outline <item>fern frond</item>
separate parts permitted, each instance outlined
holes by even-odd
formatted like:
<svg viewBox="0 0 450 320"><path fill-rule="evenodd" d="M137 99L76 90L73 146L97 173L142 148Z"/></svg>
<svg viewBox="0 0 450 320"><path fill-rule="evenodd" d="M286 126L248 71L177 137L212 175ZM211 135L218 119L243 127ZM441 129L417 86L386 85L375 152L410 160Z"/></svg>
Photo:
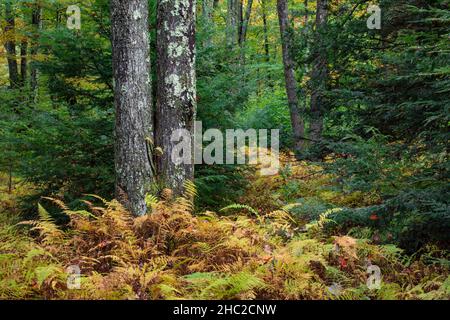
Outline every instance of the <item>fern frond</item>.
<svg viewBox="0 0 450 320"><path fill-rule="evenodd" d="M54 221L50 214L49 214L47 210L45 210L43 206L39 203L38 204L38 214L41 221L48 221L52 222Z"/></svg>
<svg viewBox="0 0 450 320"><path fill-rule="evenodd" d="M34 226L30 229L33 231L38 231L42 242L45 245L49 245L56 244L62 241L64 237L64 232L59 229L55 224L54 220L48 212L38 203L38 212L40 219L36 221L25 221L18 224L21 225L29 225Z"/></svg>
<svg viewBox="0 0 450 320"><path fill-rule="evenodd" d="M153 212L153 208L158 204L159 200L155 195L151 194L147 194L145 197L145 202L147 206L147 208L152 210Z"/></svg>
<svg viewBox="0 0 450 320"><path fill-rule="evenodd" d="M247 210L252 213L258 218L260 219L260 216L258 212L253 208L247 205L241 204L232 204L221 209L221 210L218 211L221 212L229 210L240 210L244 209Z"/></svg>
<svg viewBox="0 0 450 320"><path fill-rule="evenodd" d="M109 203L107 200L97 195L93 194L84 194L87 196L95 198L99 200L104 204L105 204L105 205Z"/></svg>
<svg viewBox="0 0 450 320"><path fill-rule="evenodd" d="M65 210L69 210L69 209L64 202L58 199L53 198L49 197L42 197L42 199L45 199L49 200L55 204L61 209L65 211Z"/></svg>
<svg viewBox="0 0 450 320"><path fill-rule="evenodd" d="M184 190L182 196L177 198L175 202L172 205L171 210L179 212L192 213L195 209L195 203L194 201L197 195L197 188L193 181L188 180L184 182ZM167 200L172 198L172 190L168 189L164 189L170 192L170 195Z"/></svg>
<svg viewBox="0 0 450 320"><path fill-rule="evenodd" d="M184 182L184 190L183 197L192 201L196 198L198 194L197 192L197 188L194 182L190 180L188 180Z"/></svg>

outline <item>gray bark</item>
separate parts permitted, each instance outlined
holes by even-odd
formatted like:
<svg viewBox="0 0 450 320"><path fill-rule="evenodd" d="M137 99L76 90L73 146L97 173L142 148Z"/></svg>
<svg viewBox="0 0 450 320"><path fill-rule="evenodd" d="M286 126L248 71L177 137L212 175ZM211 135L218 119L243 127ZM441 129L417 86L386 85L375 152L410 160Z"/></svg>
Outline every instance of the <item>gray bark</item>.
<svg viewBox="0 0 450 320"><path fill-rule="evenodd" d="M328 11L328 0L317 0L316 19L316 48L314 54L314 64L311 76L312 89L311 98L311 113L310 138L313 141L320 141L322 137L323 123L323 113L326 106L326 100L325 93L328 79L327 54L321 34L327 23Z"/></svg>
<svg viewBox="0 0 450 320"><path fill-rule="evenodd" d="M194 157L193 138L196 107L195 45L195 0L161 0L158 5L157 20L157 78L158 76L155 131L157 147L162 147L163 153L157 158L158 178L163 185L171 189L178 196L183 190L184 181L193 179L194 171ZM189 143L191 147L190 164L177 164L170 158L176 142L171 142L172 132L183 128L190 132L190 139Z"/></svg>
<svg viewBox="0 0 450 320"><path fill-rule="evenodd" d="M7 56L10 85L11 88L15 88L19 86L19 81L18 67L16 53L16 43L14 39L15 37L15 20L11 2L10 0L7 0L5 4L5 15L6 25L5 23L4 31L7 35L9 39L5 43L5 48Z"/></svg>
<svg viewBox="0 0 450 320"><path fill-rule="evenodd" d="M294 62L291 56L292 43L290 25L288 18L288 13L287 0L277 0L277 9L278 13L281 37L283 62L284 66L285 82L288 101L290 111L290 115L294 139L294 150L298 156L303 151L304 123L302 117L300 117L298 105L297 84L294 72Z"/></svg>
<svg viewBox="0 0 450 320"><path fill-rule="evenodd" d="M240 21L239 17L241 9L241 5L240 0L227 0L227 46L234 46L238 42Z"/></svg>
<svg viewBox="0 0 450 320"><path fill-rule="evenodd" d="M213 18L214 6L214 0L203 0L202 3L202 15L204 20L207 33L206 35L205 33L204 47L210 47L211 45L211 36L210 31L212 30L211 27L213 23L212 18Z"/></svg>
<svg viewBox="0 0 450 320"><path fill-rule="evenodd" d="M151 186L153 175L151 155L148 141L152 141L152 125L151 90L149 43L148 18L148 0L111 0L111 13L113 61L113 75L115 86L115 107L116 111L115 146L116 197L135 215L142 215L146 213L147 209L145 202L145 196Z"/></svg>

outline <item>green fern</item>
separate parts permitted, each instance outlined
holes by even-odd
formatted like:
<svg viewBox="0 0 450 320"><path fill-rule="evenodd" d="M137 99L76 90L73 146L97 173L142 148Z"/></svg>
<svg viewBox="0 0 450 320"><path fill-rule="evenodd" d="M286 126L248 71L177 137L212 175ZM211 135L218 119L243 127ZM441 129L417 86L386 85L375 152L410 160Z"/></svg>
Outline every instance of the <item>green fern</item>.
<svg viewBox="0 0 450 320"><path fill-rule="evenodd" d="M255 215L258 219L262 219L261 218L258 212L258 211L251 207L247 205L241 204L232 204L221 209L221 210L218 211L221 212L229 210L240 210L244 209Z"/></svg>
<svg viewBox="0 0 450 320"><path fill-rule="evenodd" d="M159 200L156 196L151 194L147 194L145 197L145 202L149 210L153 210L153 207L158 204Z"/></svg>
<svg viewBox="0 0 450 320"><path fill-rule="evenodd" d="M197 196L198 195L197 188L194 182L190 180L188 180L184 182L184 190L183 197L184 197L193 201Z"/></svg>
<svg viewBox="0 0 450 320"><path fill-rule="evenodd" d="M240 272L235 274L205 273L196 273L188 275L184 277L190 284L190 287L193 292L193 298L206 299L239 299L237 298L249 299L254 298L255 294L254 290L264 288L266 285L263 280L248 272Z"/></svg>

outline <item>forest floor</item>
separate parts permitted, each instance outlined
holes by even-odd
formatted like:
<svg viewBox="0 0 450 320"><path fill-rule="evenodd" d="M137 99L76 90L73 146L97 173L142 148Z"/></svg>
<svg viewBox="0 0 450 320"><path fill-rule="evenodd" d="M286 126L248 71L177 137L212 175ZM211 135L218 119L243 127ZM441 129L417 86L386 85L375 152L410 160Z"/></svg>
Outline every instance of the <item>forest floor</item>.
<svg viewBox="0 0 450 320"><path fill-rule="evenodd" d="M72 211L60 200L52 199L71 220L65 227L58 227L43 206L39 205L40 220L18 223L15 200L32 191L32 186L19 183L10 195L2 189L0 203L0 299L268 299L448 299L450 295L450 273L447 264L406 255L394 244L379 244L376 238L363 232L330 233L325 226L331 222L329 216L344 207L366 206L381 201L375 194L347 193L336 191L325 187L333 185L333 177L323 174L320 166L298 161L284 155L282 169L277 176L249 175L250 186L238 204L219 209L215 212L195 212L193 200L196 190L194 184L188 184L185 196L177 199L148 197L148 203L152 210L152 214L136 218L130 216L115 200L109 201L95 197L85 201L86 210ZM81 274L79 280L77 276L67 274L79 268ZM428 257L437 254L435 248L429 248ZM0 183L4 187L6 177L2 175Z"/></svg>

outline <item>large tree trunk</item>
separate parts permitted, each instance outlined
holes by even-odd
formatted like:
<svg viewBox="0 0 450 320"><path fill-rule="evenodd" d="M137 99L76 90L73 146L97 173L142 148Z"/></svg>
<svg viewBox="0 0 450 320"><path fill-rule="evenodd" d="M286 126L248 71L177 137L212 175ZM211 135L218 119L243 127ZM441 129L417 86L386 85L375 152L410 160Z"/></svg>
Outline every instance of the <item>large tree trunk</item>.
<svg viewBox="0 0 450 320"><path fill-rule="evenodd" d="M39 33L42 28L42 9L40 5L39 0L36 0L33 6L32 13L32 19L33 33L31 43L30 55L32 60L30 64L30 88L33 95L35 101L37 97L38 79L38 71L36 65L36 57L38 53L39 37Z"/></svg>
<svg viewBox="0 0 450 320"><path fill-rule="evenodd" d="M134 215L142 215L146 213L147 209L145 201L145 196L150 187L153 178L152 161L149 144L152 139L152 123L151 90L148 19L148 0L111 0L111 14L113 61L113 75L115 86L115 102L116 116L115 139L116 196Z"/></svg>
<svg viewBox="0 0 450 320"><path fill-rule="evenodd" d="M5 34L8 39L5 43L5 48L7 56L8 68L9 72L10 88L17 88L19 84L20 80L19 81L18 67L16 53L15 28L15 20L12 8L11 0L7 0L5 4L5 17L6 23L4 29Z"/></svg>
<svg viewBox="0 0 450 320"><path fill-rule="evenodd" d="M173 1L160 1L158 5L157 20L157 74L158 82L157 86L156 137L157 147L161 147L163 152L157 159L158 177L162 183L173 191L175 195L179 195L183 190L184 181L193 179L194 169L194 151L193 144L194 124L196 108L195 44L195 0L175 0ZM185 154L187 160L183 163L176 163L172 156L176 142L171 141L172 134L184 128L189 137L187 143L191 148L183 150L191 154Z"/></svg>
<svg viewBox="0 0 450 320"><path fill-rule="evenodd" d="M311 114L310 139L314 141L320 141L322 137L323 123L323 113L326 108L326 100L325 93L328 80L327 53L321 33L323 32L324 27L326 27L328 14L328 0L317 0L316 19L316 46L314 54L314 64L311 76L312 89L311 98Z"/></svg>
<svg viewBox="0 0 450 320"><path fill-rule="evenodd" d="M294 139L294 150L298 156L303 151L304 125L303 119L300 117L298 105L297 87L297 83L294 72L294 63L291 54L292 43L290 25L288 18L287 0L277 0L277 9L278 13L282 46L282 53L284 66L285 82L292 126Z"/></svg>

